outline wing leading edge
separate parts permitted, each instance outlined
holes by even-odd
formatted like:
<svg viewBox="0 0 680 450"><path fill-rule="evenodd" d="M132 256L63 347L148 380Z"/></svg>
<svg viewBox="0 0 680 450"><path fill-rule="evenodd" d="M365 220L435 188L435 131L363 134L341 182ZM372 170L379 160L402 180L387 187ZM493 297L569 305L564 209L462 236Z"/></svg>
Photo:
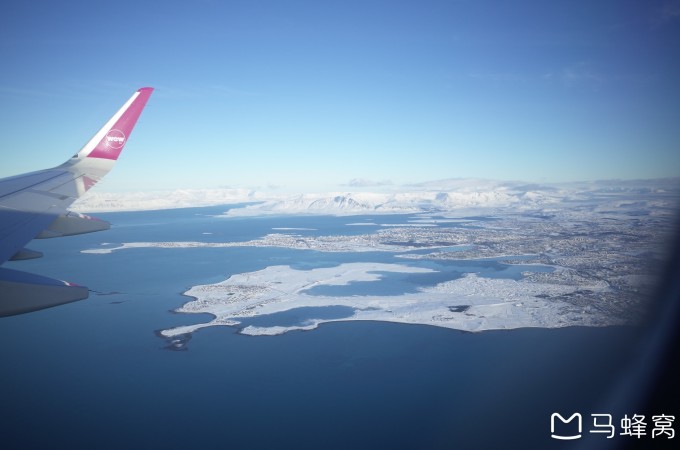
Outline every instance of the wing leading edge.
<svg viewBox="0 0 680 450"><path fill-rule="evenodd" d="M66 209L111 170L123 149L154 88L145 87L138 90L130 98L88 142L85 146L68 161L53 168L6 178L0 180L0 265L8 261L41 257L40 253L23 247L34 238L50 238L98 231L110 228L108 223L85 215L70 212ZM0 316L20 314L87 298L88 292L87 288L69 283L0 267Z"/></svg>

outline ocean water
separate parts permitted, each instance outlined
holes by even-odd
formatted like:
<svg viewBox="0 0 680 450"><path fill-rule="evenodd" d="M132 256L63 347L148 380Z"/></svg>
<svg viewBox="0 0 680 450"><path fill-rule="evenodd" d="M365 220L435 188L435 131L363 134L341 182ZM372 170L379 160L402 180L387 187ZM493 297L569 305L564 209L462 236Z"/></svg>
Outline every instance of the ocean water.
<svg viewBox="0 0 680 450"><path fill-rule="evenodd" d="M206 315L175 314L170 311L190 299L180 294L194 285L218 282L233 274L257 270L277 263L305 269L358 261L413 263L438 269L438 274L390 274L389 293L404 292L473 271L489 276L519 278L522 266L505 266L496 261L438 263L397 259L391 253L329 253L273 248L130 249L109 254L82 254L80 250L133 241L245 241L276 231L272 228L312 228L293 232L301 234L367 233L374 227L345 225L352 222L405 223L409 216L214 218L228 206L165 211L98 214L115 225L110 231L61 239L36 241L29 247L46 253L43 259L13 263L10 267L85 284L94 291L88 300L20 316L0 318L0 382L4 389L0 409L0 445L3 449L236 448L489 448L513 442L527 448L566 444L550 439L550 414L599 413L629 365L630 348L636 345L639 331L629 327L537 329L467 333L433 327L371 322L328 323L313 331L261 337L243 336L231 327L210 327L193 334L184 351L169 351L167 342L155 334L157 330L211 319ZM341 317L349 312L342 308L303 308L277 316L257 318L264 324L291 324L313 317ZM375 289L358 282L354 285L319 288L317 294L341 295Z"/></svg>

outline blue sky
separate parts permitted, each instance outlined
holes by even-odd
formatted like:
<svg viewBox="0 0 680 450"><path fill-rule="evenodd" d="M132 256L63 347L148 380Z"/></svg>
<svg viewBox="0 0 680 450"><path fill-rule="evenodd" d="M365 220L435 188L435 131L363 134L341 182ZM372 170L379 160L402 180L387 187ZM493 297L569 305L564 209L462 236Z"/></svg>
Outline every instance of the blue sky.
<svg viewBox="0 0 680 450"><path fill-rule="evenodd" d="M411 1L203 1L123 2L14 2L0 7L0 130L3 140L0 156L0 177L56 165L75 153L139 86L156 88L116 168L98 189L103 191L227 187L276 187L293 191L352 190L351 180L397 185L453 177L469 177L550 182L620 178L680 177L680 1L653 0Z"/></svg>

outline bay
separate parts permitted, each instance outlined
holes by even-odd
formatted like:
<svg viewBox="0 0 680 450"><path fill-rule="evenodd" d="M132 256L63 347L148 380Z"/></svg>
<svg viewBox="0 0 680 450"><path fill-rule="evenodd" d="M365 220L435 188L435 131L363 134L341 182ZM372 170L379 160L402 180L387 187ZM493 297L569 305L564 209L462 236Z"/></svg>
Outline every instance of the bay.
<svg viewBox="0 0 680 450"><path fill-rule="evenodd" d="M31 248L45 252L43 259L13 263L13 268L78 282L94 290L88 300L30 314L0 319L0 382L5 389L0 411L3 448L338 448L487 448L515 441L526 448L562 444L548 438L551 412L597 412L616 383L617 375L628 367L628 349L635 344L639 332L629 327L537 329L467 333L433 327L374 322L328 323L312 331L264 337L243 336L231 327L210 327L193 334L184 351L167 351L168 343L155 334L155 330L210 320L210 316L170 313L189 299L180 294L193 285L219 282L232 274L258 270L277 263L305 269L357 261L396 262L393 254L383 252L335 253L251 247L180 249L140 248L104 254L82 254L80 250L137 241L200 240L206 242L242 241L259 238L277 228L305 228L294 233L324 234L366 233L366 227L346 226L351 222L403 223L409 216L365 217L301 217L217 218L228 206L181 210L100 214L115 225L107 232L31 243ZM454 276L469 270L485 271L485 276L517 277L520 269L492 261L438 264L422 262ZM391 289L404 291L420 283L438 283L442 276L423 277L395 275ZM340 288L363 292L360 285Z"/></svg>

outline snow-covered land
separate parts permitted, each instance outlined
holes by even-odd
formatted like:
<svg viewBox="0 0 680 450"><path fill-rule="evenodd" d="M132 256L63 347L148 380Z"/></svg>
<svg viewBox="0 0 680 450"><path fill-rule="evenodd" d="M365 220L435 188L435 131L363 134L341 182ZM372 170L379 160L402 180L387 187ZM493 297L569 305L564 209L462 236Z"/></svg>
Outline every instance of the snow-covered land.
<svg viewBox="0 0 680 450"><path fill-rule="evenodd" d="M366 234L328 234L304 227L272 229L270 233L249 241L203 242L132 242L102 245L83 252L102 255L141 248L185 249L189 248L274 247L321 252L385 252L401 259L403 263L358 262L311 270L297 270L286 265L273 265L262 270L238 274L215 284L195 286L184 293L193 299L177 311L209 313L216 317L208 323L180 327L160 332L171 340L206 326L219 325L237 326L244 334L278 334L295 329L311 329L324 322L344 320L378 320L439 326L470 331L524 327L558 327L572 325L606 325L635 322L644 312L645 300L654 287L664 245L675 224L680 190L676 180L660 180L654 187L645 182L603 183L571 186L570 190L542 189L532 186L510 188L487 182L487 195L464 188L443 193L448 184L418 186L427 189L417 194L362 194L348 198L306 196L262 202L229 211L229 215L322 213L342 215L343 211L362 212L361 221L346 220L351 229L366 226ZM370 283L387 283L384 273L425 273L434 271L428 263L482 260L491 258L509 264L548 266L551 271L527 270L520 280L491 278L472 272L434 284L420 286L417 292L383 295L363 294L319 295L318 287ZM241 323L245 320L310 307L341 307L352 312L338 317L315 318L290 326ZM391 212L411 212L398 223L381 223L382 206L392 200Z"/></svg>
<svg viewBox="0 0 680 450"><path fill-rule="evenodd" d="M184 313L211 313L213 321L160 331L171 342L207 326L230 325L249 335L272 335L298 329L312 329L325 321L374 320L430 325L470 331L527 327L597 326L635 322L644 311L645 300L655 285L655 270L663 257L663 245L675 224L680 198L680 178L657 180L613 181L555 184L536 184L473 179L451 179L398 187L386 184L381 192L341 192L317 194L275 195L244 189L185 190L166 193L89 194L77 205L80 211L154 209L243 203L227 208L221 217L305 214L309 215L362 216L361 220L346 220L353 230L364 225L367 233L329 234L306 228L273 228L270 233L248 241L129 242L103 245L83 252L104 255L116 251L132 251L137 248L186 249L190 248L273 247L322 252L386 252L400 259L404 263L352 262L330 267L299 271L287 265L272 265L262 270L237 274L215 284L195 286L183 293L192 299L176 311ZM492 278L472 272L418 288L416 292L376 295L373 289L364 294L320 295L324 287L389 283L387 274L403 273L418 274L433 272L430 262L483 260L493 258L505 264L539 265L553 270L526 271L520 280ZM256 318L316 307L343 308L340 316L311 317L299 323L285 325L252 321ZM400 223L379 219L386 214L407 214Z"/></svg>
<svg viewBox="0 0 680 450"><path fill-rule="evenodd" d="M208 206L224 204L263 201L272 197L263 197L262 193L247 189L235 189L226 188L222 189L181 189L169 191L123 192L112 193L106 192L100 192L96 189L77 200L73 205L73 210L83 212L135 211L144 210L156 210Z"/></svg>
<svg viewBox="0 0 680 450"><path fill-rule="evenodd" d="M351 316L335 319L323 319L311 318L304 323L288 326L245 326L240 333L254 335L272 335L294 330L311 330L323 322L354 320L376 320L416 324L426 324L469 331L526 327L552 327L572 325L600 325L613 323L609 319L596 312L584 315L581 309L558 300L548 298L574 293L579 288L571 286L479 277L473 274L412 293L397 295L334 296L312 295L309 290L320 286L343 285L358 282L381 282L380 272L422 273L432 270L404 265L373 263L349 263L333 267L308 270L295 270L288 266L270 266L263 270L235 275L220 283L193 287L184 294L195 298L176 311L187 313L210 313L216 318L208 323L183 326L161 331L162 335L169 338L193 332L201 328L217 325L239 325L244 318L273 314L304 307L345 306L354 309ZM592 289L603 290L604 286L593 286Z"/></svg>

